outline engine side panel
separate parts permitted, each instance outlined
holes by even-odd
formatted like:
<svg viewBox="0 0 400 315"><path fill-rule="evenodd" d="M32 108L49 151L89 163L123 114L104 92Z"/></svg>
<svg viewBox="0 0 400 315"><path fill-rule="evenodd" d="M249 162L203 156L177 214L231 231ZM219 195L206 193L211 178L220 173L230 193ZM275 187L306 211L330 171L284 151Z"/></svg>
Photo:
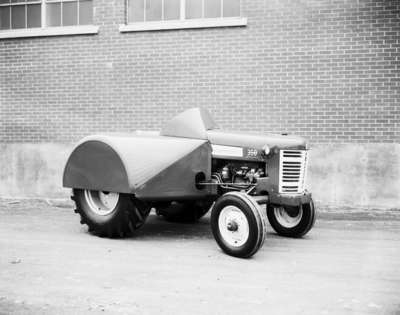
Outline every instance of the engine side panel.
<svg viewBox="0 0 400 315"><path fill-rule="evenodd" d="M173 200L196 199L200 199L209 195L210 191L208 187L202 187L200 190L196 183L196 176L201 173L205 176L200 181L209 181L211 177L211 146L206 142L191 152L181 158L147 182L136 189L135 194L139 199L148 200Z"/></svg>

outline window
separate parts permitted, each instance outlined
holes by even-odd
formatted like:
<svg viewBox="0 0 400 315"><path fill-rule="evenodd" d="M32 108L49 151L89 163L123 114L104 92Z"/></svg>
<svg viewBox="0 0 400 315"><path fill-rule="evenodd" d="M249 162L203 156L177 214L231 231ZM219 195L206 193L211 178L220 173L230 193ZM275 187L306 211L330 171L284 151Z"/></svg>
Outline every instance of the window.
<svg viewBox="0 0 400 315"><path fill-rule="evenodd" d="M47 26L62 26L81 25L85 25L92 24L92 11L93 13L92 4L92 0L46 0L46 21Z"/></svg>
<svg viewBox="0 0 400 315"><path fill-rule="evenodd" d="M184 29L217 27L247 26L247 18L241 16L240 0L126 0L127 6L127 23L119 26L120 32L131 32L161 30Z"/></svg>
<svg viewBox="0 0 400 315"><path fill-rule="evenodd" d="M88 25L92 24L93 17L92 0L0 0L0 30L7 30L20 29L35 28L59 26L65 26Z"/></svg>
<svg viewBox="0 0 400 315"><path fill-rule="evenodd" d="M240 0L128 0L128 23L132 23L154 21L185 20L198 19L217 18L240 17Z"/></svg>
<svg viewBox="0 0 400 315"><path fill-rule="evenodd" d="M31 1L27 2L23 0L0 0L0 29L17 29L22 28L41 27L41 0Z"/></svg>

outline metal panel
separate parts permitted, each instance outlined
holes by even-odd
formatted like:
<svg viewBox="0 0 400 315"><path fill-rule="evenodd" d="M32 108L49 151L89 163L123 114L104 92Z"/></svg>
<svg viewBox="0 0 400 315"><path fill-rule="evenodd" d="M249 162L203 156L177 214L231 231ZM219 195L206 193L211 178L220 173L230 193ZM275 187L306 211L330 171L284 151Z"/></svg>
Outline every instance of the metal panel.
<svg viewBox="0 0 400 315"><path fill-rule="evenodd" d="M187 110L168 121L162 129L160 134L166 136L180 137L198 139L207 139L207 130L217 128L217 126L210 114L207 110L200 108L193 108Z"/></svg>
<svg viewBox="0 0 400 315"><path fill-rule="evenodd" d="M217 144L212 144L212 154L213 158L220 159L238 160L249 161L265 161L266 157L264 153L264 150L255 148L245 147L228 146Z"/></svg>
<svg viewBox="0 0 400 315"><path fill-rule="evenodd" d="M95 135L83 139L73 151L67 163L64 174L64 187L71 187L131 193L135 193L139 188L143 191L143 185L156 176L161 180L160 174L165 174L164 170L177 163L182 166L186 165L181 160L190 155L190 161L201 171L207 171L211 160L211 149L208 143L202 140L146 135L127 135L123 136ZM189 154L204 146L199 156ZM184 176L179 167L175 167L175 173ZM159 190L156 194L163 194ZM163 186L165 190L168 186Z"/></svg>
<svg viewBox="0 0 400 315"><path fill-rule="evenodd" d="M64 169L63 182L64 187L87 189L100 190L125 193L129 193L130 191L127 174L124 166L119 156L112 147L103 142L95 140L88 140L77 146L71 154Z"/></svg>
<svg viewBox="0 0 400 315"><path fill-rule="evenodd" d="M135 194L139 199L160 200L195 199L198 199L206 196L210 194L209 187L202 186L202 190L196 187L196 175L200 173L204 174L203 180L207 181L210 180L211 172L211 149L209 143L204 143L188 154L182 157L163 171L159 173L140 187L136 189Z"/></svg>
<svg viewBox="0 0 400 315"><path fill-rule="evenodd" d="M278 182L279 184L279 154L271 154L273 155L269 156L266 164L266 173L269 178L270 182L270 186L271 190L267 192L269 193L271 191L276 193L279 189Z"/></svg>
<svg viewBox="0 0 400 315"><path fill-rule="evenodd" d="M304 192L304 185L305 173L307 157L307 151L303 150L280 150L279 176L279 192L287 194L300 193Z"/></svg>
<svg viewBox="0 0 400 315"><path fill-rule="evenodd" d="M306 145L306 140L300 137L294 136L289 136L274 134L264 134L266 135L240 132L231 132L219 130L207 130L207 136L210 141L213 145L219 145L254 148L261 151L266 144L270 148L277 147L281 149L305 149Z"/></svg>

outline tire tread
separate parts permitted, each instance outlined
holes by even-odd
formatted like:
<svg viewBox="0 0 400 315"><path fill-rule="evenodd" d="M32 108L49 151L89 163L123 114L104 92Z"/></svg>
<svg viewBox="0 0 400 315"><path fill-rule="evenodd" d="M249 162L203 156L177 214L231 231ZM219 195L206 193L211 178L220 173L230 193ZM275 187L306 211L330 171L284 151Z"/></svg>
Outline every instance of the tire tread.
<svg viewBox="0 0 400 315"><path fill-rule="evenodd" d="M73 194L70 198L76 203L76 208L74 212L80 214L80 223L88 226L88 231L101 237L116 238L122 238L132 233L143 225L145 220L147 217L150 209L146 208L146 205L137 201L129 195L125 194L120 194L120 200L115 213L111 216L107 222L96 222L91 216L87 214L88 208L84 199L84 194L82 189L73 189ZM139 216L136 212L144 211ZM137 209L142 206L141 210Z"/></svg>

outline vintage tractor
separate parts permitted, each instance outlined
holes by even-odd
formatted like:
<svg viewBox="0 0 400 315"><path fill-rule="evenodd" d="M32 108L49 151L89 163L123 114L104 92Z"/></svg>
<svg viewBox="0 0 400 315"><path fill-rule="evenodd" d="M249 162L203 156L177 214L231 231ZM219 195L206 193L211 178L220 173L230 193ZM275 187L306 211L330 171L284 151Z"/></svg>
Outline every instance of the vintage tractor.
<svg viewBox="0 0 400 315"><path fill-rule="evenodd" d="M122 237L130 234L143 225L152 208L160 215L171 221L189 222L198 220L212 208L210 221L213 235L223 251L232 256L249 257L256 253L263 243L266 235L266 216L275 231L280 235L291 237L302 237L313 227L315 220L315 210L311 195L304 188L307 166L307 142L302 138L285 135L263 135L221 131L208 112L200 108L192 108L180 114L165 124L160 132L138 132L126 135L94 135L81 139L71 154L64 169L63 186L72 188L72 198L76 204L76 211L81 217L81 223L85 223L94 234L110 237Z"/></svg>

